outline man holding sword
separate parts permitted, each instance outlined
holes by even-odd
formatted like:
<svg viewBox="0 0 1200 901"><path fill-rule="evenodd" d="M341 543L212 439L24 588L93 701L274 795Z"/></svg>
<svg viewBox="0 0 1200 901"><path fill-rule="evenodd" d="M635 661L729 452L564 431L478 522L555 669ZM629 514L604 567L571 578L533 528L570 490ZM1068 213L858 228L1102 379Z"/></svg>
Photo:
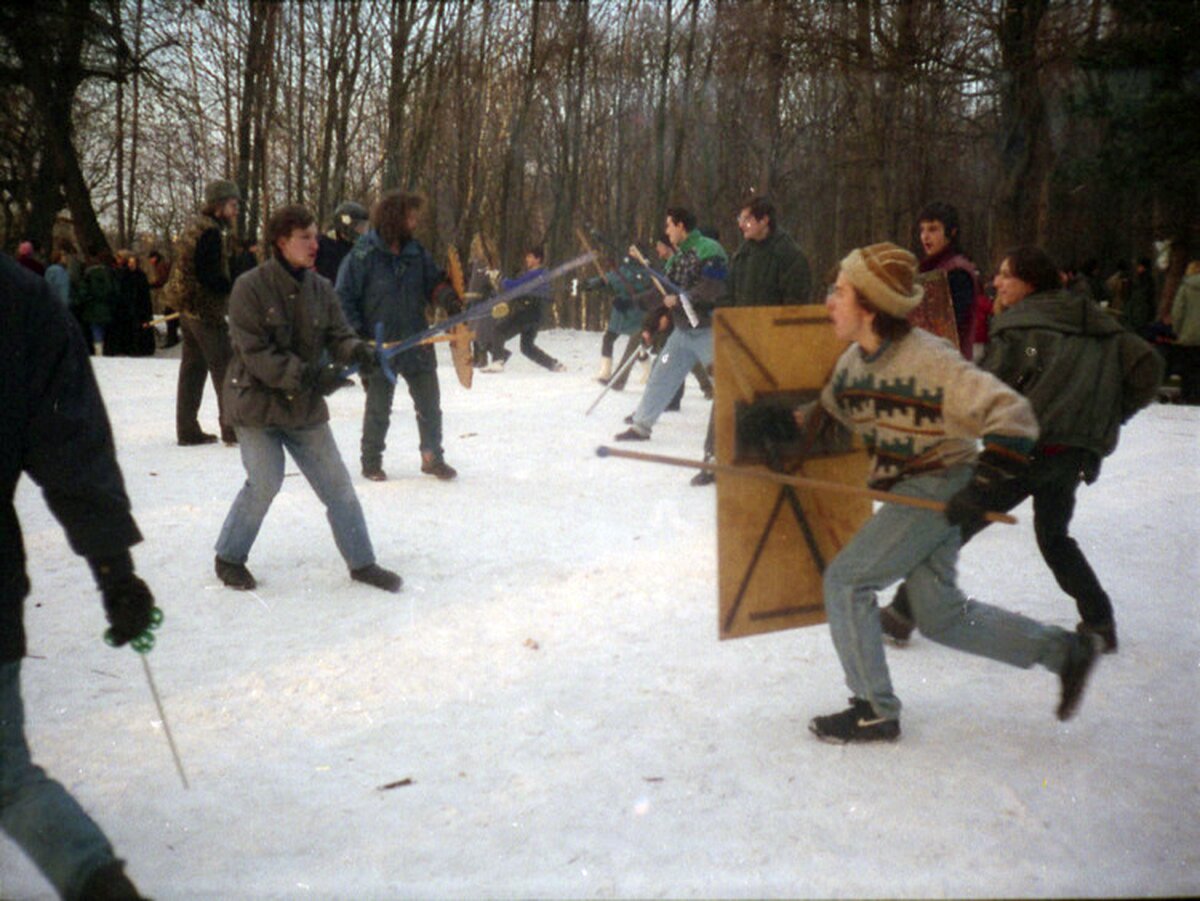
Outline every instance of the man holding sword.
<svg viewBox="0 0 1200 901"><path fill-rule="evenodd" d="M670 207L666 212L665 231L676 251L666 262L665 275L670 284L680 289L663 297L675 327L659 357L638 407L632 416L630 428L614 437L619 441L648 441L654 424L665 410L695 364L712 365L712 313L726 298L727 255L719 243L703 235L696 227L696 217L684 207Z"/></svg>

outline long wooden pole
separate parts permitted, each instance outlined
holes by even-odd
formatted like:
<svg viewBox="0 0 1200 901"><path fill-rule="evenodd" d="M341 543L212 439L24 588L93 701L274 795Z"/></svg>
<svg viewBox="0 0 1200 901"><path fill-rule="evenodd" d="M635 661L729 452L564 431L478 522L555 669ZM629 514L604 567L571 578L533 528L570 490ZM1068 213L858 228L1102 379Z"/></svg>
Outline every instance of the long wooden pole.
<svg viewBox="0 0 1200 901"><path fill-rule="evenodd" d="M868 498L878 501L942 512L946 509L945 503L932 500L801 476L792 476L764 470L625 450L600 445L595 453L602 457L617 457L634 460L704 470L719 474L758 479L808 489ZM987 521L1008 524L1017 524L1017 519L1009 514L989 511L983 515Z"/></svg>

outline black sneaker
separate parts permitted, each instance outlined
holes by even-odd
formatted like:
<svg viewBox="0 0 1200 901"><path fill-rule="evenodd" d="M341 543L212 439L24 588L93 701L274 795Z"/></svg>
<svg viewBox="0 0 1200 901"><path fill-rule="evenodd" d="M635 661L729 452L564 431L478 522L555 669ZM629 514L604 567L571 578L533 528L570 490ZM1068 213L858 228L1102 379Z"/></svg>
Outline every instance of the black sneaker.
<svg viewBox="0 0 1200 901"><path fill-rule="evenodd" d="M215 570L216 574L226 586L239 590L253 590L256 586L256 581L248 569L244 564L236 564L224 560L218 556L215 560Z"/></svg>
<svg viewBox="0 0 1200 901"><path fill-rule="evenodd" d="M1118 645L1114 621L1103 624L1096 624L1084 622L1079 622L1076 627L1076 631L1081 634L1089 634L1097 636L1102 642L1101 652L1105 654L1117 653Z"/></svg>
<svg viewBox="0 0 1200 901"><path fill-rule="evenodd" d="M701 470L694 475L690 480L690 484L695 487L703 487L714 483L716 479L716 475L712 471L706 470Z"/></svg>
<svg viewBox="0 0 1200 901"><path fill-rule="evenodd" d="M638 426L634 425L628 429L614 436L614 440L619 441L646 441L650 439L650 435L642 430Z"/></svg>
<svg viewBox="0 0 1200 901"><path fill-rule="evenodd" d="M820 740L836 744L859 743L882 741L896 741L900 734L899 719L886 719L876 716L869 702L856 698L850 698L851 707L840 713L812 718L809 724L810 731Z"/></svg>
<svg viewBox="0 0 1200 901"><path fill-rule="evenodd" d="M363 466L362 475L367 479L372 481L381 482L387 480L387 476L380 466Z"/></svg>
<svg viewBox="0 0 1200 901"><path fill-rule="evenodd" d="M446 463L440 456L422 456L421 472L427 474L434 475L440 480L446 481L454 479L457 475L457 471Z"/></svg>
<svg viewBox="0 0 1200 901"><path fill-rule="evenodd" d="M399 575L376 564L371 564L351 571L350 575L352 579L389 592L395 593L400 591L403 583L402 579Z"/></svg>
<svg viewBox="0 0 1200 901"><path fill-rule="evenodd" d="M1058 719L1067 720L1074 714L1082 697L1086 683L1097 657L1097 644L1101 639L1088 633L1082 634L1077 633L1069 636L1070 644L1064 667L1060 674L1062 689L1060 702L1056 712Z"/></svg>
<svg viewBox="0 0 1200 901"><path fill-rule="evenodd" d="M143 897L123 871L123 861L114 860L93 870L84 883L78 897L100 901L143 901Z"/></svg>
<svg viewBox="0 0 1200 901"><path fill-rule="evenodd" d="M895 602L880 609L880 621L883 634L900 646L906 645L915 627L913 621L900 612L896 607Z"/></svg>
<svg viewBox="0 0 1200 901"><path fill-rule="evenodd" d="M179 446L197 446L215 443L218 441L218 436L214 434L201 432L200 432L179 437L177 441Z"/></svg>

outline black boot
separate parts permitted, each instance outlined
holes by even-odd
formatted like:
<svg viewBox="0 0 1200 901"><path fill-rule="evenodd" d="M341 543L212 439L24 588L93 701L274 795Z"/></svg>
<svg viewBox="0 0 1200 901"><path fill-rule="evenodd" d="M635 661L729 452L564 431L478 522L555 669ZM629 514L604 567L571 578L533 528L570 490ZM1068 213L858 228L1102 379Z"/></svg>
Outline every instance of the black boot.
<svg viewBox="0 0 1200 901"><path fill-rule="evenodd" d="M226 586L239 590L253 590L256 586L256 580L245 565L233 563L224 560L218 556L215 560L215 571L217 575Z"/></svg>
<svg viewBox="0 0 1200 901"><path fill-rule="evenodd" d="M400 592L403 582L399 575L374 563L349 572L352 579L392 593Z"/></svg>
<svg viewBox="0 0 1200 901"><path fill-rule="evenodd" d="M114 860L99 867L90 874L82 887L78 896L83 901L144 901L136 888L123 871L123 861Z"/></svg>

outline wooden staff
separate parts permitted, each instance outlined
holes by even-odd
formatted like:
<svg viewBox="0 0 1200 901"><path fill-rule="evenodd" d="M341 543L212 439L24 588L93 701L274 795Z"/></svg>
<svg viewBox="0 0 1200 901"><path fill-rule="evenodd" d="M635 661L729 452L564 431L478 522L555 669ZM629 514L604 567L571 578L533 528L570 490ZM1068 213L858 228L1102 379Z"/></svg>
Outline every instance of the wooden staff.
<svg viewBox="0 0 1200 901"><path fill-rule="evenodd" d="M885 503L890 503L941 512L945 512L946 504L938 501L801 476L792 476L761 469L752 469L725 464L713 463L619 449L601 445L596 452L601 458L610 456L709 471L718 474L752 478L808 489L868 498ZM1017 524L1015 517L1005 513L987 511L983 518L988 521L1009 524Z"/></svg>
<svg viewBox="0 0 1200 901"><path fill-rule="evenodd" d="M158 324L169 322L179 318L181 314L178 311L149 321L142 324L142 328L150 328Z"/></svg>
<svg viewBox="0 0 1200 901"><path fill-rule="evenodd" d="M645 257L635 245L631 245L628 254L646 270L663 296L668 296L668 292L654 272ZM686 293L683 289L673 285L676 292L676 296L690 324L695 328L699 326L699 319Z"/></svg>

